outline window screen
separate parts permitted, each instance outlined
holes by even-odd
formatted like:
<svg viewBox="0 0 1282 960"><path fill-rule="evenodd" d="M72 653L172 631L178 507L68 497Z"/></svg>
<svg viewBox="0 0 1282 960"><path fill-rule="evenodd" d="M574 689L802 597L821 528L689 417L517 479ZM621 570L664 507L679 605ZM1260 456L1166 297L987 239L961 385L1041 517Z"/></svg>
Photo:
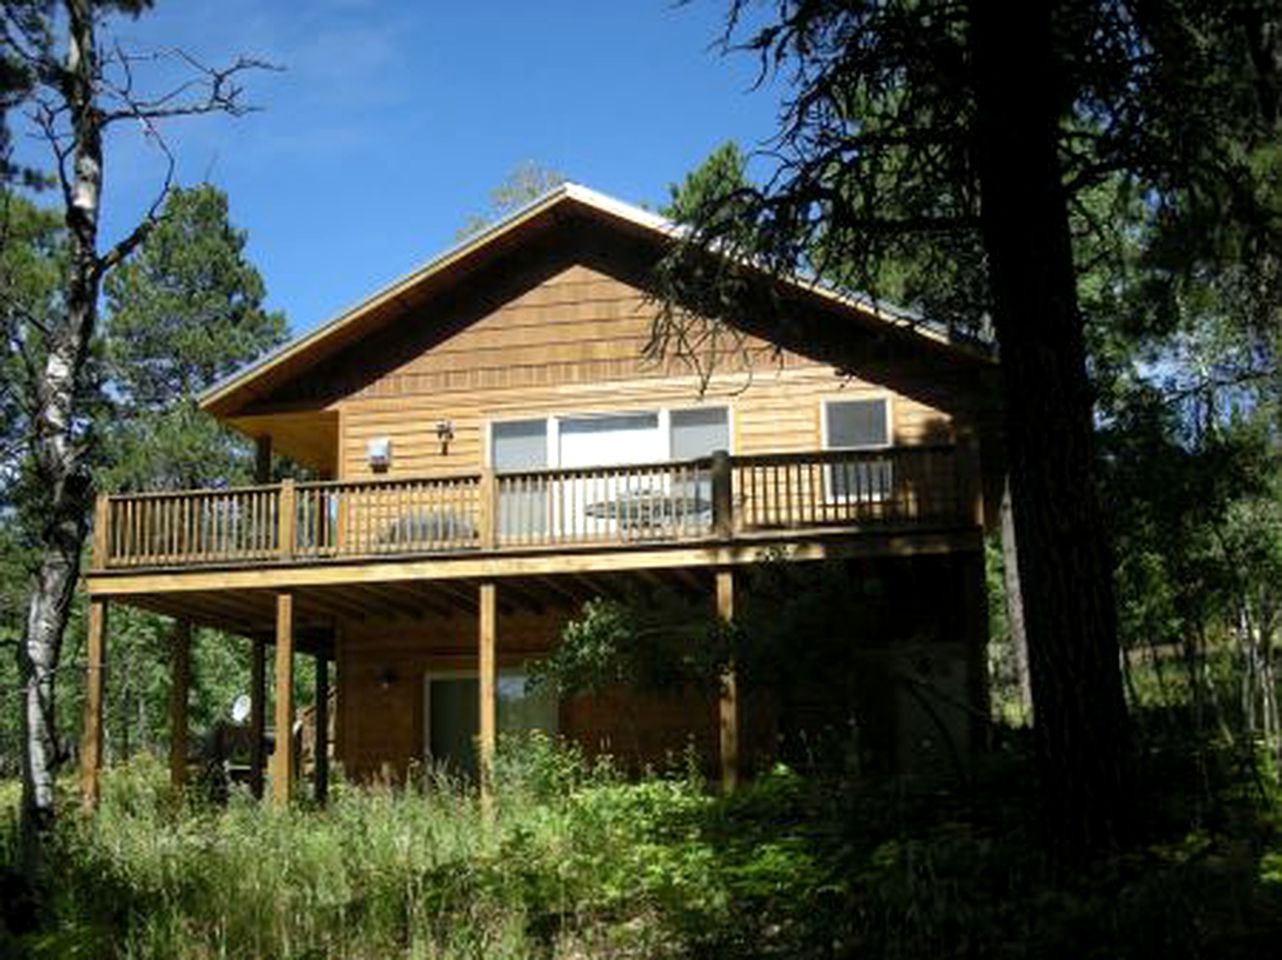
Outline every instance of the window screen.
<svg viewBox="0 0 1282 960"><path fill-rule="evenodd" d="M887 402L884 398L862 400L832 401L825 404L827 447L836 449L876 447L887 446L890 442Z"/></svg>
<svg viewBox="0 0 1282 960"><path fill-rule="evenodd" d="M729 450L729 435L728 412L724 407L715 407L672 411L670 416L671 428L671 456L673 460L687 460L705 457L718 450Z"/></svg>
<svg viewBox="0 0 1282 960"><path fill-rule="evenodd" d="M496 423L492 425L492 465L496 471L513 471L539 469L547 467L547 421L543 419Z"/></svg>
<svg viewBox="0 0 1282 960"><path fill-rule="evenodd" d="M827 448L857 450L890 446L888 404L885 398L827 402L824 407ZM848 502L877 503L891 496L894 485L893 463L888 459L869 458L867 454L851 454L849 458L830 463L827 470L828 497Z"/></svg>

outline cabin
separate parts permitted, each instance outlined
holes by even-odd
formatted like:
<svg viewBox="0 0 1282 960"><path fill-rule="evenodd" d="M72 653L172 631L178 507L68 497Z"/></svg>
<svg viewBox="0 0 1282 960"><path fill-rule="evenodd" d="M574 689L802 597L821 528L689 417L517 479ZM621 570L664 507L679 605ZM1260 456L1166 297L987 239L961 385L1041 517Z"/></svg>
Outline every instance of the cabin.
<svg viewBox="0 0 1282 960"><path fill-rule="evenodd" d="M537 728L642 762L691 744L726 786L777 754L785 710L768 689L748 689L729 665L713 690L628 691L561 699L526 682L529 663L550 650L587 599L670 591L731 621L764 562L846 578L849 597L876 597L885 616L824 627L840 643L867 650L880 753L895 770L922 770L968 751L983 734L986 614L982 537L1001 485L992 404L995 362L989 351L919 320L803 280L756 276L773 307L728 318L729 344L710 371L680 352L646 352L658 304L651 273L678 229L656 215L568 183L206 392L201 407L257 444L257 484L240 488L99 494L90 567L85 739L81 754L85 803L95 802L101 753L102 669L111 606L129 605L173 617L172 773L177 784L187 776L187 693L191 627L208 626L247 638L251 646L252 788L285 802L298 790L294 739L278 736L268 770L264 732L293 729L295 658L310 655L316 663L316 790L323 796L331 753L355 779L398 777L425 761L473 772L487 797L499 732ZM287 457L317 479L272 481L273 456ZM810 637L796 636L796 656L809 656ZM805 696L786 709L805 715Z"/></svg>

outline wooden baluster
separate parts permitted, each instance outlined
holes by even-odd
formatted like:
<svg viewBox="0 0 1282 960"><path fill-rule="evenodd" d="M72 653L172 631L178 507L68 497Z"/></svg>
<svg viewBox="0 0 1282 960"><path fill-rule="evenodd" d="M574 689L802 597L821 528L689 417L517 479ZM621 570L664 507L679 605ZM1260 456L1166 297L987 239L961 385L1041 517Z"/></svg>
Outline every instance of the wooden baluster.
<svg viewBox="0 0 1282 960"><path fill-rule="evenodd" d="M153 562L164 564L167 560L167 539L168 529L167 516L168 498L159 498L151 500L154 522L154 528L151 540L153 547Z"/></svg>
<svg viewBox="0 0 1282 960"><path fill-rule="evenodd" d="M134 505L133 499L129 498L122 503L123 517L122 529L124 544L122 555L123 562L127 565L133 563L133 527Z"/></svg>

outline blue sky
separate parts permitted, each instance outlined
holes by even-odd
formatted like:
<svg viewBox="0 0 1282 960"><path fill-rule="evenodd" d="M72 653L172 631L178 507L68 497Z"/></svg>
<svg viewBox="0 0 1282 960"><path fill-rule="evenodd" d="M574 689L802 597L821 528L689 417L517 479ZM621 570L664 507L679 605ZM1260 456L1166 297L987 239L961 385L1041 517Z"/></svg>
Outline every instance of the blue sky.
<svg viewBox="0 0 1282 960"><path fill-rule="evenodd" d="M309 329L448 246L469 214L486 211L489 191L522 161L534 161L603 192L637 203L661 203L674 183L726 138L750 147L772 134L779 93L776 87L752 91L757 63L748 55L725 57L710 48L720 29L725 0L702 0L680 7L667 0L452 0L160 0L152 14L117 24L115 33L128 48L147 51L179 46L212 64L245 52L284 66L284 71L247 76L247 99L264 110L241 119L203 118L174 122L163 131L178 157L178 180L187 185L208 178L229 192L234 222L249 231L251 257L266 278L271 306L285 310L295 333ZM117 234L146 207L164 169L155 150L130 126L109 141L104 241Z"/></svg>

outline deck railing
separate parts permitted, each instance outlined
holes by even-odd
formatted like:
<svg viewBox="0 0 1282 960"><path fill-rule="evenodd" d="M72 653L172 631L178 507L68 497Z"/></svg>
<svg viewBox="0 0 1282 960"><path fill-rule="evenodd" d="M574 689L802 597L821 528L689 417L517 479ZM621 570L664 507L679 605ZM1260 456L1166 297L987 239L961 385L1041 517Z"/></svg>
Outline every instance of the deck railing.
<svg viewBox="0 0 1282 960"><path fill-rule="evenodd" d="M730 457L724 454L690 461L494 473L489 471L404 479L295 483L216 490L100 496L95 520L94 567L100 569L305 561L520 548L710 540L773 532L875 528L890 525L962 525L973 523L977 480L952 446L909 446L879 450L833 451Z"/></svg>

